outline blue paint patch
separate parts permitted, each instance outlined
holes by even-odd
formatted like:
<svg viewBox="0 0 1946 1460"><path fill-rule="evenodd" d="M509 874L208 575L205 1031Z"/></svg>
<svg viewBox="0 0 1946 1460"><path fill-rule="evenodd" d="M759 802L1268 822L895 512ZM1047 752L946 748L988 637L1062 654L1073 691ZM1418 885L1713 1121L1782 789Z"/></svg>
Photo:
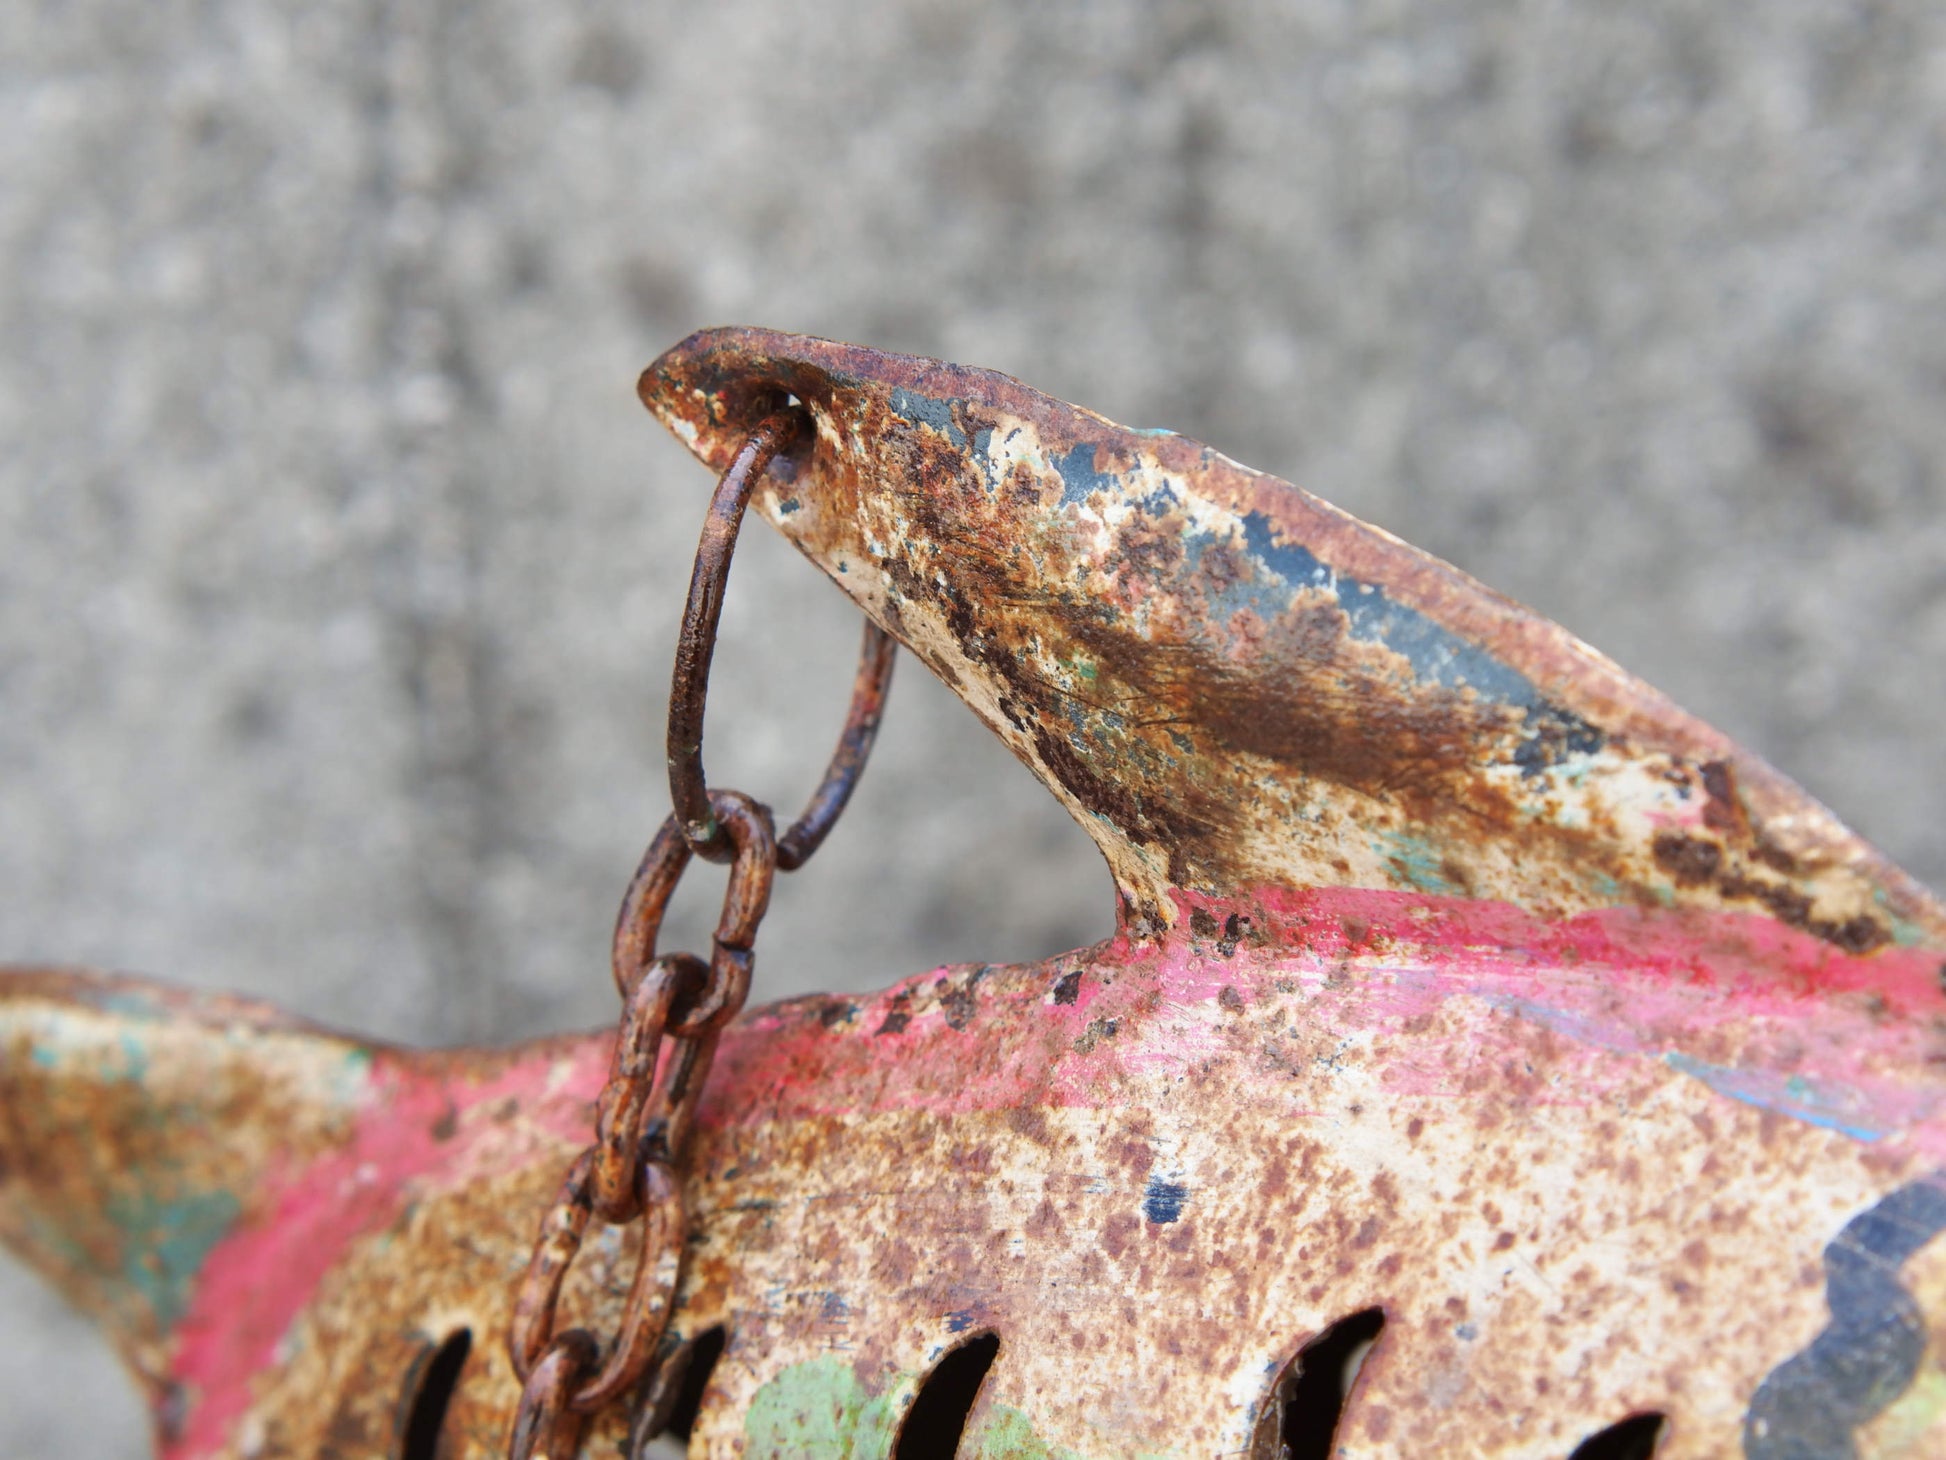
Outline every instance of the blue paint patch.
<svg viewBox="0 0 1946 1460"><path fill-rule="evenodd" d="M1158 1224L1173 1223L1179 1219L1188 1194L1187 1185L1165 1181L1153 1176L1146 1187L1143 1208L1147 1221Z"/></svg>
<svg viewBox="0 0 1946 1460"><path fill-rule="evenodd" d="M978 1319L977 1311L970 1309L956 1311L946 1315L946 1323L950 1333L962 1333L971 1328Z"/></svg>
<svg viewBox="0 0 1946 1460"><path fill-rule="evenodd" d="M973 434L971 447L972 455L979 466L989 496L993 496L999 489L994 464L991 459L990 450L994 433L992 427L980 427Z"/></svg>
<svg viewBox="0 0 1946 1460"><path fill-rule="evenodd" d="M1278 541L1266 515L1252 511L1241 518L1247 548L1279 583L1231 583L1219 601L1231 611L1246 607L1273 621L1288 609L1291 593L1302 588L1329 592L1345 616L1352 639L1379 644L1405 658L1415 679L1455 690L1469 689L1484 700L1524 712L1524 733L1510 758L1526 779L1535 777L1567 759L1592 755L1605 745L1605 733L1582 718L1548 701L1525 675L1419 611L1392 599L1381 586L1341 574L1300 544ZM1190 549L1197 558L1211 545L1207 538Z"/></svg>
<svg viewBox="0 0 1946 1460"><path fill-rule="evenodd" d="M1783 1362L1764 1379L1745 1414L1743 1444L1746 1460L1856 1460L1856 1431L1884 1412L1912 1385L1929 1345L1928 1320L1901 1281L1898 1269L1946 1228L1946 1173L1934 1172L1896 1190L1848 1222L1823 1251L1829 1323L1805 1349Z"/></svg>
<svg viewBox="0 0 1946 1460"><path fill-rule="evenodd" d="M1099 472L1094 465L1097 448L1094 443L1082 442L1064 455L1053 459L1053 465L1063 481L1062 505L1083 505L1091 494L1098 491L1113 491L1120 485L1117 474Z"/></svg>
<svg viewBox="0 0 1946 1460"><path fill-rule="evenodd" d="M1510 758L1520 769L1523 779L1532 779L1567 758L1591 756L1602 748L1606 739L1604 733L1578 716L1551 704L1537 704L1527 707L1526 736Z"/></svg>
<svg viewBox="0 0 1946 1460"><path fill-rule="evenodd" d="M1710 1064L1676 1050L1659 1056L1665 1066L1706 1083L1715 1092L1745 1104L1840 1133L1866 1143L1882 1139L1886 1132L1860 1123L1859 1114L1842 1095L1819 1089L1801 1077L1782 1079L1768 1072L1739 1070ZM1646 1052L1621 1029L1519 997L1490 995L1484 1001L1491 1007L1529 1019L1579 1042L1620 1054L1641 1054Z"/></svg>
<svg viewBox="0 0 1946 1460"><path fill-rule="evenodd" d="M1530 1019L1553 1031L1594 1047L1624 1054L1641 1053L1639 1047L1617 1037L1617 1031L1613 1026L1595 1021L1586 1016L1570 1013L1526 999L1513 996L1492 995L1483 1000L1489 1007ZM1424 986L1432 986L1429 978Z"/></svg>
<svg viewBox="0 0 1946 1460"><path fill-rule="evenodd" d="M1294 587L1330 588L1349 620L1353 637L1379 643L1409 659L1416 678L1454 688L1470 687L1487 699L1523 707L1537 707L1546 703L1529 680L1483 650L1412 609L1391 599L1379 586L1336 573L1300 544L1276 542L1268 517L1252 511L1242 518L1248 548L1264 565Z"/></svg>
<svg viewBox="0 0 1946 1460"><path fill-rule="evenodd" d="M1787 1116L1821 1128L1834 1130L1862 1142L1874 1142L1884 1137L1885 1131L1857 1123L1857 1112L1848 1109L1830 1093L1820 1091L1800 1076L1782 1082L1767 1072L1743 1071L1710 1064L1674 1050L1661 1057L1670 1068L1700 1080L1718 1093L1752 1106Z"/></svg>
<svg viewBox="0 0 1946 1460"><path fill-rule="evenodd" d="M935 399L897 386L891 393L889 404L893 412L908 422L924 424L947 435L955 446L965 450L969 443L965 434L956 421L953 408L956 402Z"/></svg>

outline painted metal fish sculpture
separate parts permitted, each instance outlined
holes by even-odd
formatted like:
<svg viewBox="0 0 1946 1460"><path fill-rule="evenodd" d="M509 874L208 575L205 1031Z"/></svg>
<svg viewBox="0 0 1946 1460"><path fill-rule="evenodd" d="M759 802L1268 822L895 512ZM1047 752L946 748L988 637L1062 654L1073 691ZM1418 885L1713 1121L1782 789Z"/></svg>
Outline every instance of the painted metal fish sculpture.
<svg viewBox="0 0 1946 1460"><path fill-rule="evenodd" d="M1047 785L1103 850L1119 893L1118 930L1106 943L1034 965L943 967L875 993L798 999L748 1012L725 1035L691 1152L692 1235L668 1344L693 1355L692 1456L909 1456L943 1367L978 1353L956 1453L984 1457L1429 1456L1932 1457L1946 1452L1946 910L1790 782L1560 629L1375 528L1179 435L1128 430L996 374L795 336L732 328L692 336L643 374L644 404L719 470L761 414L794 397L815 424L759 483L756 508L957 693ZM584 1144L613 1035L562 1037L504 1050L413 1051L332 1035L252 1003L82 972L16 971L0 979L0 1237L100 1321L147 1392L162 1457L500 1455L519 1391L504 1347L514 1287L563 1167ZM625 1240L593 1236L566 1302L606 1332L631 1274ZM589 1434L588 1455L631 1445L619 1411Z"/></svg>

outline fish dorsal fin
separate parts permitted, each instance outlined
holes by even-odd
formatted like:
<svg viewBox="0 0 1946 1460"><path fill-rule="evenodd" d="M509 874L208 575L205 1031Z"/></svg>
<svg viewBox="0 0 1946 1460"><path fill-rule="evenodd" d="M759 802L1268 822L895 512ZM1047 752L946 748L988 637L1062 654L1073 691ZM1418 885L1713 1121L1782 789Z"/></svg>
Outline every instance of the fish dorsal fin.
<svg viewBox="0 0 1946 1460"><path fill-rule="evenodd" d="M1170 923L1177 891L1230 896L1255 887L1359 888L1498 902L1555 917L1614 907L1725 907L1781 922L1851 954L1896 944L1946 947L1946 919L1937 903L1793 783L1562 629L1442 562L1292 486L1173 433L1129 430L995 373L796 336L731 328L693 335L643 374L641 398L705 463L722 468L759 412L789 394L808 408L817 430L774 466L754 500L779 529L943 678L1059 797L1106 854L1123 898L1124 927Z"/></svg>

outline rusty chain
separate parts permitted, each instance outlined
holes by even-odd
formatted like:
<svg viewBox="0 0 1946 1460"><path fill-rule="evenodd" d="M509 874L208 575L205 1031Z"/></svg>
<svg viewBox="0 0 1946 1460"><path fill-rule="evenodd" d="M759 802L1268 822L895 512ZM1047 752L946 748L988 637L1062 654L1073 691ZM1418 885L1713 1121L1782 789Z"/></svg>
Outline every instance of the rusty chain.
<svg viewBox="0 0 1946 1460"><path fill-rule="evenodd" d="M895 655L896 641L868 620L846 725L824 775L801 817L779 838L769 808L742 793L708 788L701 757L707 683L727 575L742 517L758 478L806 426L804 412L788 409L762 419L719 480L701 536L678 644L669 709L668 753L673 811L658 831L630 882L612 936L611 971L624 1005L607 1080L595 1105L595 1141L574 1161L544 1218L516 1297L508 1351L524 1389L509 1443L509 1460L565 1460L577 1454L586 1419L633 1390L660 1395L656 1359L678 1287L687 1226L680 1167L721 1029L742 1009L750 987L755 936L768 905L775 872L795 870L812 856L844 809L876 736ZM587 1329L558 1326L560 1295L593 1217L611 1225L642 1224L637 1261L618 1332L606 1353ZM731 865L710 957L656 951L660 929L674 891L694 856Z"/></svg>
<svg viewBox="0 0 1946 1460"><path fill-rule="evenodd" d="M789 445L805 421L802 412L779 411L764 418L745 441L720 480L710 506L696 556L675 661L669 711L667 751L673 809L694 852L715 863L729 860L730 846L711 812L702 758L702 743L708 678L728 571L744 512L756 483L775 455ZM868 619L847 723L823 779L803 813L779 841L778 867L790 872L809 859L844 808L876 735L897 643Z"/></svg>

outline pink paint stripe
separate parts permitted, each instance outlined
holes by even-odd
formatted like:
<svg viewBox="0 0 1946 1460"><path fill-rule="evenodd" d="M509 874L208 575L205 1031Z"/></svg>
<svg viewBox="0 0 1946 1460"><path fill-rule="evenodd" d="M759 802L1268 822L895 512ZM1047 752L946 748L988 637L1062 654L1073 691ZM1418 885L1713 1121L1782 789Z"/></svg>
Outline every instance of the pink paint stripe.
<svg viewBox="0 0 1946 1460"><path fill-rule="evenodd" d="M487 1159L508 1160L510 1138L531 1147L586 1140L588 1107L605 1074L609 1040L593 1037L572 1046L553 1045L484 1082L451 1082L437 1062L388 1051L377 1052L358 1101L351 1131L343 1146L305 1164L274 1174L252 1206L255 1215L213 1248L200 1273L190 1310L178 1328L173 1370L191 1402L179 1435L161 1448L162 1460L196 1460L219 1453L234 1442L233 1429L251 1402L257 1377L278 1367L280 1347L312 1300L325 1273L359 1240L395 1222L417 1190L463 1183ZM518 1123L492 1118L509 1100L519 1103Z"/></svg>
<svg viewBox="0 0 1946 1460"><path fill-rule="evenodd" d="M1551 923L1510 905L1377 891L1267 889L1251 898L1219 903L1178 895L1182 919L1167 942L1141 947L1120 937L1090 952L970 984L972 969L938 969L859 1002L837 1038L804 1003L756 1013L724 1043L705 1121L721 1124L758 1104L784 1119L921 1108L938 1114L1032 1103L1086 1106L1122 1097L1129 1076L1169 1078L1234 1047L1219 999L1227 986L1243 999L1273 980L1293 980L1310 994L1336 980L1317 1017L1347 1036L1404 1026L1463 996L1525 1021L1546 1023L1585 1048L1584 1073L1613 1055L1679 1056L1824 1088L1831 1103L1900 1130L1939 1111L1934 1023L1946 1010L1935 953L1894 948L1857 958L1760 915L1688 909L1609 909ZM1385 1072L1400 1093L1449 1094L1454 1071L1475 1067L1483 1051L1427 1044L1414 1063ZM1231 959L1187 931L1199 910L1221 930L1234 913L1242 936ZM968 986L980 1016L956 1029L937 994ZM1807 1119L1818 1102L1780 1100L1780 1108ZM1568 1087L1553 1099L1580 1104L1592 1092ZM1055 988L1076 968L1082 972L1062 1003Z"/></svg>

